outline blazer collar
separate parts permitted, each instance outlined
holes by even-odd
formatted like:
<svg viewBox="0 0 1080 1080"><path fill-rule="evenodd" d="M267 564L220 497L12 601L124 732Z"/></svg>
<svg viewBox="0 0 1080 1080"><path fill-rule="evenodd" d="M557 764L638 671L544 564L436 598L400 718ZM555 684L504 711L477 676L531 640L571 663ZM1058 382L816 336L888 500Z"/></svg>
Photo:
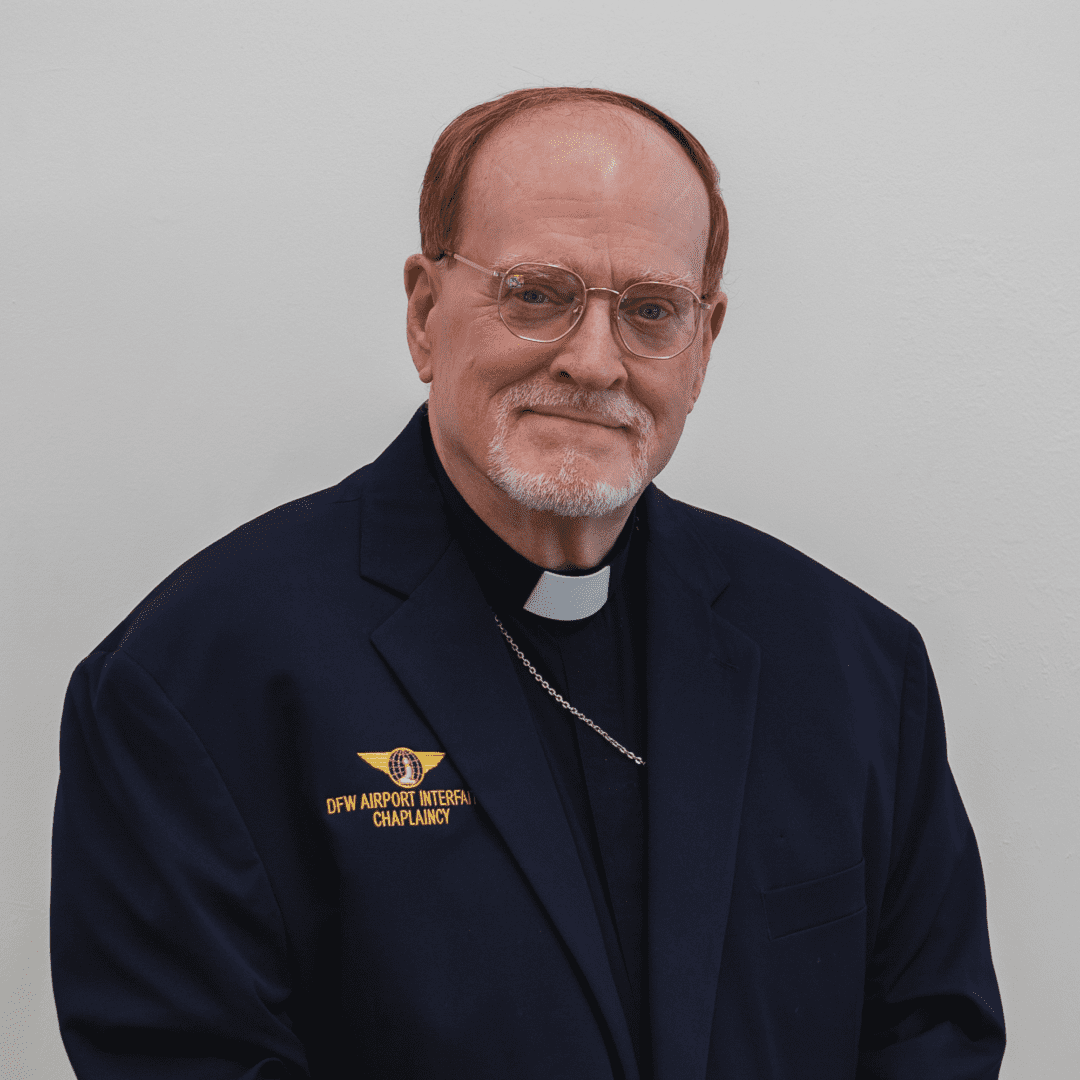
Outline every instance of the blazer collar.
<svg viewBox="0 0 1080 1080"><path fill-rule="evenodd" d="M696 507L676 501L650 483L641 497L646 504L649 541L666 562L666 570L681 580L686 587L711 606L720 596L731 580L723 564L721 547L711 538L703 523L708 514Z"/></svg>
<svg viewBox="0 0 1080 1080"><path fill-rule="evenodd" d="M403 597L409 596L426 578L452 541L448 512L424 454L423 427L427 422L426 402L414 415L406 427L382 454L358 475L361 486L360 508L361 524L359 571L361 576Z"/></svg>

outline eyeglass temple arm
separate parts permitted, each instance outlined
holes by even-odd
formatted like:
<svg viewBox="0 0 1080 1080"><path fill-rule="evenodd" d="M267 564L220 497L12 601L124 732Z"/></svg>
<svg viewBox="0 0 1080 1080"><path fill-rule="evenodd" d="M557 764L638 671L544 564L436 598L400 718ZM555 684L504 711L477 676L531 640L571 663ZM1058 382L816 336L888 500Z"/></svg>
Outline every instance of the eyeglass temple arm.
<svg viewBox="0 0 1080 1080"><path fill-rule="evenodd" d="M506 275L502 272L483 267L465 258L459 254L450 252L449 255L453 258L469 266L493 277L499 279Z"/></svg>

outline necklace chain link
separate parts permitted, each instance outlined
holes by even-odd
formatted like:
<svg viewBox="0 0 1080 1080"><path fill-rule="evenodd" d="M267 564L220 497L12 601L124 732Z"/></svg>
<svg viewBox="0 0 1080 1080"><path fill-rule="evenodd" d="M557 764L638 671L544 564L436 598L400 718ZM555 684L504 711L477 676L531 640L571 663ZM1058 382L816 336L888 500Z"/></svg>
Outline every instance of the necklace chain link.
<svg viewBox="0 0 1080 1080"><path fill-rule="evenodd" d="M581 712L571 705L548 683L527 658L495 614L495 620L503 636L521 662L539 684L564 708L603 738L617 750L638 765L643 766L647 763L644 759L633 753Z"/></svg>

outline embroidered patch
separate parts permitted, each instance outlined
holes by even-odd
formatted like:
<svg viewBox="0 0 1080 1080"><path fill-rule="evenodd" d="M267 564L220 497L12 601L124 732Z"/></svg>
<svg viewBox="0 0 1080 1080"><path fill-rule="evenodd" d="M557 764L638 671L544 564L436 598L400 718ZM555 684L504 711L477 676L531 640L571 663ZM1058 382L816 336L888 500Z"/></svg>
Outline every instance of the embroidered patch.
<svg viewBox="0 0 1080 1080"><path fill-rule="evenodd" d="M373 768L387 775L400 790L376 791L327 799L327 814L334 815L360 810L371 810L373 825L377 827L439 825L448 825L451 807L476 806L476 800L471 791L464 789L417 789L430 771L439 765L445 756L443 752L414 751L406 747L399 747L389 752L357 753L361 758Z"/></svg>
<svg viewBox="0 0 1080 1080"><path fill-rule="evenodd" d="M359 752L358 755L372 767L387 774L398 787L409 789L419 786L428 772L435 768L445 756L443 752L418 752L402 746L389 752L367 753Z"/></svg>

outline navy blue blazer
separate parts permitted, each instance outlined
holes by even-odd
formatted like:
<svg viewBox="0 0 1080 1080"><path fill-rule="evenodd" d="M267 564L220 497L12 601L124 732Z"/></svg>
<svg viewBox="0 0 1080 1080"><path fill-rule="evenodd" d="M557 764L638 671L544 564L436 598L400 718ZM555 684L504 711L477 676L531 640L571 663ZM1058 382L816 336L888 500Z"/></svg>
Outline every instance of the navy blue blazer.
<svg viewBox="0 0 1080 1080"><path fill-rule="evenodd" d="M653 1063L639 1071L578 853L508 650L456 541L421 449L422 410L380 458L335 487L279 508L242 527L183 565L76 669L65 704L53 845L52 960L60 1027L80 1078L564 1078L872 1078L994 1078L1005 1043L976 844L947 763L942 714L923 644L910 624L850 584L773 538L647 489L647 924Z"/></svg>

